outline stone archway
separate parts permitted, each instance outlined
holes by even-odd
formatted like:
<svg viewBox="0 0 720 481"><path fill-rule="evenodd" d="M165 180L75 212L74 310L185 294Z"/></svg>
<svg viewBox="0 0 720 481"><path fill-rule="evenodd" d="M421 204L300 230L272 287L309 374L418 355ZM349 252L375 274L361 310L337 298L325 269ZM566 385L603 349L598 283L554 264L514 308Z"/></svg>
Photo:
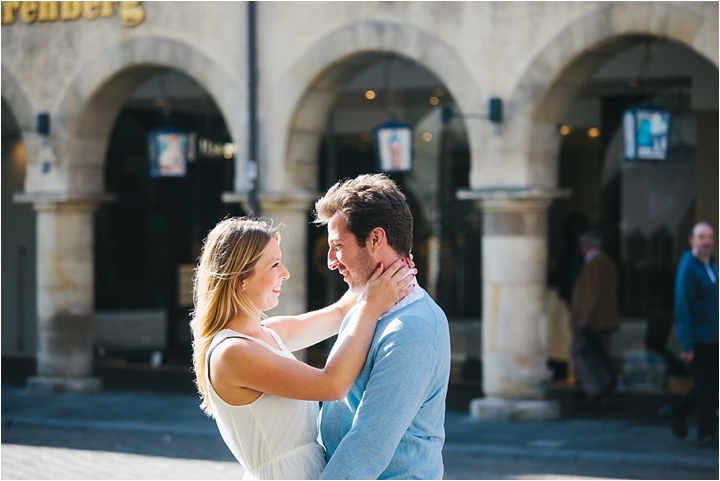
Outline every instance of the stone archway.
<svg viewBox="0 0 720 481"><path fill-rule="evenodd" d="M536 175L536 182L555 187L560 178L560 160L565 155L561 151L562 140L558 129L560 121L597 70L617 55L648 39L659 39L681 46L702 58L717 69L718 62L717 20L686 9L658 4L621 4L581 19L555 37L535 60L514 92L513 107L518 108L527 124L518 127L518 131L526 127L527 146L524 152L528 170ZM626 240L624 230L617 225L627 225L623 216L623 200L627 192L620 194L623 185L628 185L628 176L615 176L613 187L608 187L603 179L603 192L596 197L601 204L598 222L601 226L606 250L617 262L620 274L620 308L624 319L645 319L647 314L627 311L627 299L633 298L650 305L637 291L648 292L645 286L631 289L626 286L642 283L625 277L624 271L635 268L628 263L622 250ZM645 323L623 323L616 346L629 346L629 339L642 343L642 333L630 337L629 332L645 332ZM653 289L672 290L672 269L654 275ZM673 309L671 303L658 309L655 300L653 318L663 318ZM557 233L560 214L554 209L554 214L549 216L549 224ZM556 203L555 208L571 205L564 213L578 211L574 199L564 203ZM558 331L564 322L557 321L554 337L565 335L566 342L570 342L570 333ZM561 308L555 311L561 319L568 313ZM620 357L621 349L616 347L612 353ZM609 210L619 217L608 217ZM570 184L576 193L578 184ZM556 249L548 248L551 255Z"/></svg>
<svg viewBox="0 0 720 481"><path fill-rule="evenodd" d="M112 45L103 50L72 79L51 115L55 136L51 142L58 160L58 179L46 188L47 176L40 175L41 166L32 161L28 167L30 191L54 190L55 185L63 186L69 191L100 193L103 189L103 166L107 139L115 117L127 96L147 78L162 69L176 70L195 80L214 98L223 100L217 104L227 123L231 135L238 147L237 159L245 159L245 133L247 121L246 110L246 90L219 65L199 51L186 44L172 40L154 37L144 37ZM236 168L236 185L244 185L244 169Z"/></svg>
<svg viewBox="0 0 720 481"><path fill-rule="evenodd" d="M1 82L2 96L8 104L12 111L19 126L34 126L33 108L21 85L17 80L13 73L8 70L5 66L2 66L0 77Z"/></svg>
<svg viewBox="0 0 720 481"><path fill-rule="evenodd" d="M38 376L29 380L29 388L45 390L89 390L101 387L99 379L92 377L92 330L94 306L94 213L99 203L110 199L104 191L104 166L109 136L118 112L133 90L153 74L165 70L176 70L194 79L215 98L223 98L218 104L229 125L230 135L235 139L244 139L242 132L246 123L245 90L217 64L200 52L180 42L152 37L145 37L112 45L103 50L70 81L55 109L51 111L51 133L44 141L44 150L28 159L25 192L15 199L33 204L37 214L37 270ZM246 158L241 147L238 158Z"/></svg>
<svg viewBox="0 0 720 481"><path fill-rule="evenodd" d="M261 131L262 153L260 179L261 188L260 197L264 214L284 222L295 237L284 249L285 255L289 261L288 268L296 279L305 280L307 272L306 254L307 246L307 214L314 201L321 195L318 191L318 150L325 127L326 115L336 96L335 88L363 68L368 60L365 54L392 54L407 58L433 72L445 85L463 112L478 111L482 98L470 73L458 55L440 39L415 27L387 22L358 22L341 28L328 35L308 49L276 83L266 87L273 94L261 111L266 112ZM298 312L306 307L306 282L289 283L279 307L283 312ZM473 131L468 131L471 158L478 149ZM272 176L262 174L271 171Z"/></svg>
<svg viewBox="0 0 720 481"><path fill-rule="evenodd" d="M456 53L440 39L418 28L386 22L359 22L342 28L325 37L306 52L280 80L274 91L283 93L274 97L270 111L277 116L272 126L267 126L267 137L281 140L267 144L266 168L285 172L285 176L276 176L271 179L263 179L263 189L269 192L293 190L297 187L289 188L289 182L303 190L317 190L317 147L324 128L327 110L335 98L334 87L363 67L368 59L360 54L393 54L408 58L432 72L445 84L463 113L480 111L483 98L471 74ZM478 150L476 141L468 131L471 153ZM294 109L282 109L288 105L295 106ZM342 62L343 69L334 68Z"/></svg>
<svg viewBox="0 0 720 481"><path fill-rule="evenodd" d="M547 402L517 403L517 399L537 399L543 397L547 341L545 295L547 255L546 246L547 209L554 197L565 194L557 190L559 135L557 124L579 90L598 67L615 54L636 42L638 36L663 36L694 49L717 64L717 25L696 12L662 4L614 4L606 9L578 20L548 43L525 71L506 102L506 118L502 138L494 142L490 136L485 136L486 156L473 164L471 184L478 191L468 193L465 198L478 199L483 210L483 369L485 398L472 401L471 412L475 417L491 419L534 416L553 417L558 415L557 408ZM492 164L493 158L502 158L505 169L497 170ZM509 332L524 334L507 342ZM512 300L518 298L526 300L521 307Z"/></svg>
<svg viewBox="0 0 720 481"><path fill-rule="evenodd" d="M2 95L3 99L8 105L14 116L25 144L26 154L28 159L39 157L40 143L40 139L36 132L36 125L35 110L31 103L22 86L13 73L3 65L1 73ZM25 177L25 191L28 188L27 171Z"/></svg>
<svg viewBox="0 0 720 481"><path fill-rule="evenodd" d="M507 102L508 118L512 119L508 137L521 140L522 150L508 153L509 161L525 165L527 184L548 187L556 186L559 138L556 123L569 107L578 92L596 69L610 58L634 44L640 36L664 37L679 43L698 53L717 66L718 62L718 25L708 18L690 10L657 3L618 4L577 21L554 38L528 67Z"/></svg>
<svg viewBox="0 0 720 481"><path fill-rule="evenodd" d="M23 190L25 179L25 168L27 160L27 138L37 135L29 129L34 130L31 107L20 86L16 83L13 76L3 68L2 87L2 213L4 218L12 220L12 228L5 229L2 236L2 258L7 261L1 273L4 284L3 294L6 300L2 305L3 354L10 358L26 359L35 355L35 325L34 321L35 297L35 220L33 211L29 206L12 202L14 194Z"/></svg>

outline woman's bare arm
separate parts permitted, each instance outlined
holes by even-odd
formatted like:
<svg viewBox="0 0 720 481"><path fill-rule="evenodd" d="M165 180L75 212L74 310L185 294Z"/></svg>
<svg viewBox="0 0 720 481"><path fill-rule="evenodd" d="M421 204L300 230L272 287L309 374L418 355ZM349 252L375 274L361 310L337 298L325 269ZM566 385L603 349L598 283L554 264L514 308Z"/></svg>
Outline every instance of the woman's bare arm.
<svg viewBox="0 0 720 481"><path fill-rule="evenodd" d="M358 295L348 290L339 300L327 307L296 316L275 316L267 319L262 323L277 332L283 340L287 347L293 352L316 344L337 334L343 319L352 306L356 304Z"/></svg>
<svg viewBox="0 0 720 481"><path fill-rule="evenodd" d="M231 343L222 343L211 358L211 378L216 392L229 404L246 404L259 397L262 392L288 398L329 401L340 399L346 395L365 362L379 316L412 291L414 287L414 276L405 276L410 268L399 261L381 275L379 268L369 282L364 300L360 301L358 308L343 334L339 339L336 351L323 369L317 369L302 362L282 357L253 341L238 338Z"/></svg>
<svg viewBox="0 0 720 481"><path fill-rule="evenodd" d="M293 352L316 344L337 334L343 319L352 307L356 304L358 295L348 290L339 300L327 307L296 316L277 316L266 319L263 324L271 328L280 335L287 347ZM416 274L411 254L409 261L409 267Z"/></svg>

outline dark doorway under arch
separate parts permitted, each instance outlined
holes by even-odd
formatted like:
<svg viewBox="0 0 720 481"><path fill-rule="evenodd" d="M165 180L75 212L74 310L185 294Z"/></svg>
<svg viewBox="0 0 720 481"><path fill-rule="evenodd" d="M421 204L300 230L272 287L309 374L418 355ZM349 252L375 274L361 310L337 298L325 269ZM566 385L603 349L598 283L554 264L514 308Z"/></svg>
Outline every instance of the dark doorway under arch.
<svg viewBox="0 0 720 481"><path fill-rule="evenodd" d="M550 210L549 223L550 229L549 248L550 286L558 289L560 297L569 305L573 281L583 262L577 247L578 225L593 226L603 234L604 250L617 262L620 279L619 307L624 331L639 333L637 341L644 342L644 347L667 355L671 373L682 374L683 368L669 352L668 347L672 344L674 279L678 258L687 245L687 234L703 207L715 206L713 223L717 224L717 93L718 71L711 63L686 47L663 38L634 36L618 38L614 43L623 46L591 75L558 125L562 138L559 154L559 185L572 191L572 198L555 201ZM626 109L648 101L671 110L673 117L669 137L669 154L665 161L628 161L623 158L622 114ZM710 174L714 199L697 197L709 177L701 172ZM700 139L714 138L710 143ZM714 167L715 175L706 169ZM621 346L619 350L637 346Z"/></svg>
<svg viewBox="0 0 720 481"><path fill-rule="evenodd" d="M35 355L36 343L36 258L36 236L35 213L31 205L14 202L13 195L24 190L25 175L27 159L25 142L23 138L23 126L19 125L9 103L3 97L2 102L2 176L2 217L7 223L6 228L2 230L2 277L3 291L2 314L2 347L3 357L31 358Z"/></svg>
<svg viewBox="0 0 720 481"><path fill-rule="evenodd" d="M106 191L117 196L116 202L101 205L95 217L95 306L100 318L106 312L150 311L161 312L165 323L164 349L166 362L178 358L183 362L190 362L189 312L192 307L192 270L199 256L202 240L218 221L229 215L243 215L238 206L221 202L221 192L233 190L234 152L231 139L219 110L210 96L188 77L171 71L158 71L132 94L117 116L109 141L105 174ZM190 153L185 176L174 177L151 177L149 168L148 133L158 128L170 126L190 134ZM147 356L142 338L124 348Z"/></svg>
<svg viewBox="0 0 720 481"><path fill-rule="evenodd" d="M414 259L419 270L418 279L453 320L479 319L481 314L481 270L465 266L480 266L480 223L473 204L456 200L455 191L469 187L470 156L464 122L457 115L452 119L442 115L443 109L458 110L455 101L444 85L431 71L409 59L390 53L359 54L348 61L334 66L322 81L324 89L331 88L336 95L327 113L324 132L319 147L318 185L323 192L338 180L380 171L373 132L379 124L393 120L413 125L413 171L387 174L400 185L412 209L414 221ZM308 286L308 306L312 309L321 307L338 298L346 289L341 277L327 269L325 260L327 254L326 231L311 225L308 230ZM334 78L332 85L328 85L327 78Z"/></svg>

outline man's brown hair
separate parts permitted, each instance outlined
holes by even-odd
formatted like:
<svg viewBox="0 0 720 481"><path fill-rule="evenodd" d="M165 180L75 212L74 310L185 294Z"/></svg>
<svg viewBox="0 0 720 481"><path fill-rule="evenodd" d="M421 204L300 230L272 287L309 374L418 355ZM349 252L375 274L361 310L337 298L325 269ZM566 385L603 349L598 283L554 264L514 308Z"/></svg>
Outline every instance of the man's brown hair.
<svg viewBox="0 0 720 481"><path fill-rule="evenodd" d="M326 225L334 215L339 214L345 218L348 231L355 235L359 247L365 247L365 242L372 230L377 227L384 228L389 246L402 256L408 256L412 249L413 218L404 194L400 191L395 182L383 174L364 174L355 178L337 182L315 205L315 225Z"/></svg>

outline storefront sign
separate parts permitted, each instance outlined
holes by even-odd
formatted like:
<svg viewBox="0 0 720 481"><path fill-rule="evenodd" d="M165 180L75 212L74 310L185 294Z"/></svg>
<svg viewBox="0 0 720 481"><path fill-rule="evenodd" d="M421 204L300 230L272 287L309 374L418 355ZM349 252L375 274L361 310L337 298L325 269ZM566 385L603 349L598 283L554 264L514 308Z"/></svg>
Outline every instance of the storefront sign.
<svg viewBox="0 0 720 481"><path fill-rule="evenodd" d="M210 158L219 158L232 159L237 152L237 148L235 144L230 142L216 142L202 137L198 142L198 154L203 157Z"/></svg>
<svg viewBox="0 0 720 481"><path fill-rule="evenodd" d="M2 1L2 25L13 24L18 20L27 24L38 22L71 21L81 17L90 20L115 16L116 12L121 24L126 27L133 27L141 23L145 17L144 9L139 1L21 1Z"/></svg>

